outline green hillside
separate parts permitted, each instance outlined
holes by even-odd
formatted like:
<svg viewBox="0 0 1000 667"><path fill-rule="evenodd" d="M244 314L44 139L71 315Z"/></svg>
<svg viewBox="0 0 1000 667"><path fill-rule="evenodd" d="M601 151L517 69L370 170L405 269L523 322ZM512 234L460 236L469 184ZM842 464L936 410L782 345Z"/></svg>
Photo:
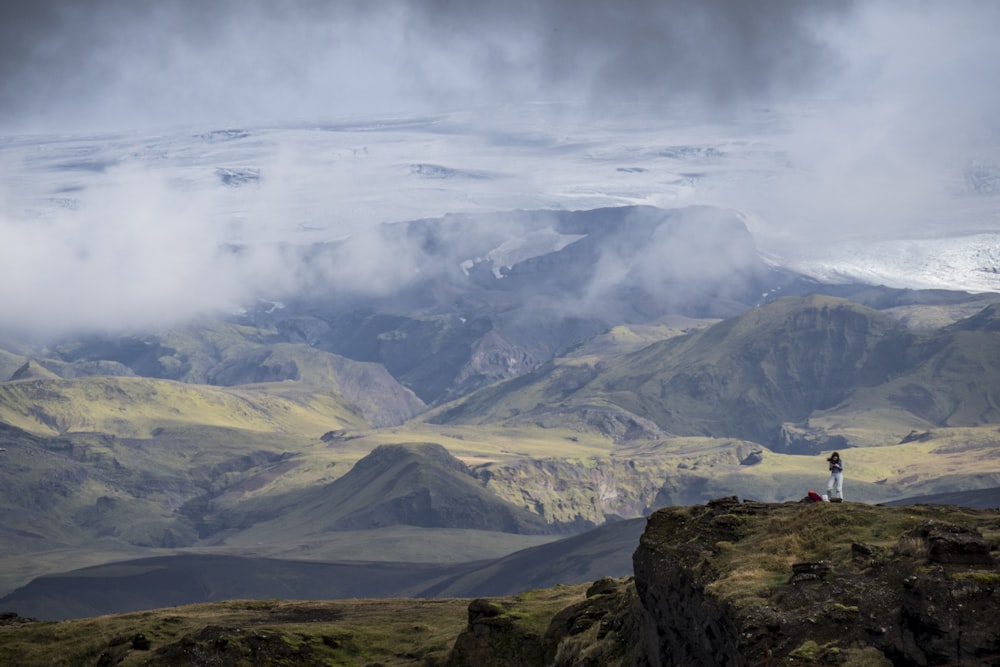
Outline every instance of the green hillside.
<svg viewBox="0 0 1000 667"><path fill-rule="evenodd" d="M400 424L426 407L411 391L405 388L379 364L355 361L302 343L285 342L269 332L253 327L218 321L206 321L170 331L161 334L120 338L93 337L68 340L32 350L17 349L32 356L29 363L41 373L67 378L117 375L173 380L192 385L236 386L294 381L321 393L332 393L370 424L380 426ZM11 364L24 357L5 352ZM13 371L0 379L13 378Z"/></svg>
<svg viewBox="0 0 1000 667"><path fill-rule="evenodd" d="M310 388L304 391L294 385L270 384L226 388L136 377L98 376L85 378L26 380L0 383L0 421L40 435L61 435L69 433L103 433L120 437L150 438L163 430L193 425L256 432L290 432L317 437L327 430L368 426L357 410L335 393Z"/></svg>
<svg viewBox="0 0 1000 667"><path fill-rule="evenodd" d="M810 489L825 489L825 451L841 449L849 466L845 488L849 501L886 502L914 495L998 487L1000 342L996 306L941 328L914 330L878 311L842 299L815 296L779 299L725 321L666 320L661 324L617 327L522 376L494 384L430 411L380 365L357 362L298 343L275 341L267 330L219 323L143 338L65 341L42 350L10 345L3 358L16 378L0 383L0 590L10 590L36 576L129 556L189 552L313 559L363 557L406 561L408 548L424 563L496 557L545 542L552 531L582 531L614 520L640 517L666 505L697 503L730 494L762 501L798 500Z"/></svg>
<svg viewBox="0 0 1000 667"><path fill-rule="evenodd" d="M618 410L636 423L646 419L665 435L740 438L762 444L776 451L816 452L841 446L881 444L921 427L970 426L1000 422L998 371L1000 339L992 330L960 324L929 332L913 332L882 313L842 299L814 296L782 298L700 331L651 344L638 351L609 358L574 358L554 361L529 374L487 388L431 413L426 419L434 423L539 423L561 412L565 423L586 421L585 414L597 408ZM870 437L847 437L832 430L808 434L813 418L835 414L847 423L854 413L869 415ZM648 427L637 436L650 437Z"/></svg>
<svg viewBox="0 0 1000 667"><path fill-rule="evenodd" d="M288 602L265 600L220 602L183 606L155 612L143 612L62 622L57 625L34 623L0 626L0 660L26 666L96 664L105 654L122 667L148 664L169 665L197 659L214 660L219 664L251 664L249 653L255 650L257 665L281 664L307 653L312 658L298 664L366 665L376 663L388 665L413 664L413 660L437 660L439 665L446 658L455 638L466 624L468 600L443 600L439 602L405 599ZM561 594L550 614L582 596L583 586Z"/></svg>

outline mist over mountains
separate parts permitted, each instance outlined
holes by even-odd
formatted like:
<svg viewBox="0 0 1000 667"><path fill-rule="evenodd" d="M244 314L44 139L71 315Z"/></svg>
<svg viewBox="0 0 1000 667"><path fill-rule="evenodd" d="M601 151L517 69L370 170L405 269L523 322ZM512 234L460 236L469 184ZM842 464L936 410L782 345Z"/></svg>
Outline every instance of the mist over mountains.
<svg viewBox="0 0 1000 667"><path fill-rule="evenodd" d="M872 502L996 487L1000 472L987 462L997 443L996 295L944 290L906 290L861 283L824 283L763 260L740 213L705 206L666 209L644 206L571 211L518 211L391 222L345 239L287 248L318 280L294 297L155 333L66 336L41 343L9 338L0 355L0 419L4 424L6 539L14 565L30 553L67 549L99 564L115 554L194 553L335 561L358 560L375 548L376 561L448 562L448 551L482 562L615 521L640 517L663 505L697 503L732 492L772 501L795 499L818 481L814 458L834 448L850 452L852 497ZM419 250L405 255L393 289L357 290L324 277L324 271L376 243ZM417 529L430 532L425 553L413 551ZM459 577L464 570L446 568L433 576Z"/></svg>
<svg viewBox="0 0 1000 667"><path fill-rule="evenodd" d="M858 283L827 284L763 260L740 213L705 206L666 210L652 207L617 207L572 212L547 210L458 215L381 225L343 240L285 247L291 265L303 275L300 289L279 302L267 301L222 317L228 325L207 322L167 333L119 336L92 334L57 342L36 362L57 375L124 374L225 386L294 379L314 386L336 375L338 392L361 407L367 394L380 395L381 409L359 408L372 424L399 423L419 412L421 404L441 404L496 381L521 375L618 325L651 325L684 318L692 321L730 318L781 296L831 294L883 309L911 304L957 304L981 299L961 292L901 290ZM370 256L371 247L396 248L393 258L384 257L386 275L365 285L339 280L343 267ZM399 411L392 411L378 387L398 382L416 394L418 402L402 397ZM244 250L236 245L228 251L238 257Z"/></svg>
<svg viewBox="0 0 1000 667"><path fill-rule="evenodd" d="M476 595L628 574L639 523L656 508L734 496L783 504L825 484L827 452L844 452L850 503L908 502L923 496L988 504L1000 485L998 295L1000 291L1000 95L984 82L997 80L996 5L973 1L948 4L645 1L622 6L582 3L344 3L77 3L48 0L1 10L0 37L0 459L0 596L52 617L238 596L303 595Z"/></svg>

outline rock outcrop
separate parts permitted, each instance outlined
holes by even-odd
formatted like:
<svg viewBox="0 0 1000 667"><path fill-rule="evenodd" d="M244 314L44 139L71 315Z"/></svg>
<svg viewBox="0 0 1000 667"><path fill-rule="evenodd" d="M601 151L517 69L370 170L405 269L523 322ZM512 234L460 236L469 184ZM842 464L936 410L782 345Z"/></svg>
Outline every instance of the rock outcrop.
<svg viewBox="0 0 1000 667"><path fill-rule="evenodd" d="M1000 633L996 628L996 597L1000 584L996 550L1000 544L1000 511L940 506L883 507L848 503L758 503L731 498L713 500L706 505L664 508L650 515L634 559L634 580L601 580L591 588L587 600L555 614L545 632L532 632L489 600L476 600L470 607L468 627L455 644L448 665L613 666L659 667L699 665L730 666L854 665L874 667L896 665L985 665L1000 662Z"/></svg>
<svg viewBox="0 0 1000 667"><path fill-rule="evenodd" d="M467 629L457 638L446 667L530 667L541 666L565 667L588 665L607 667L632 664L640 658L633 639L637 636L635 622L640 615L631 578L620 579L604 578L591 585L584 600L559 611L552 617L546 628L533 629L531 622L511 613L499 602L478 598L469 605Z"/></svg>
<svg viewBox="0 0 1000 667"><path fill-rule="evenodd" d="M728 499L713 501L704 506L664 508L651 515L634 558L636 590L641 604L640 640L645 652L636 665L831 665L854 664L882 665L989 664L1000 659L1000 633L996 629L995 596L1000 586L1000 570L995 559L1000 512L923 506L896 508L849 504L764 504Z"/></svg>

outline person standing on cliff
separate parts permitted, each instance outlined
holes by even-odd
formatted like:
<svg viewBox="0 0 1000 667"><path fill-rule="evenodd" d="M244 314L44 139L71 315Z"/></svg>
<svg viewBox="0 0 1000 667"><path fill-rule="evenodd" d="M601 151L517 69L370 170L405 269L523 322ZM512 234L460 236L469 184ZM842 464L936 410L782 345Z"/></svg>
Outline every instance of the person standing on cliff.
<svg viewBox="0 0 1000 667"><path fill-rule="evenodd" d="M827 488L828 496L832 502L843 502L843 463L838 452L833 452L827 460L830 472L830 477L828 481Z"/></svg>

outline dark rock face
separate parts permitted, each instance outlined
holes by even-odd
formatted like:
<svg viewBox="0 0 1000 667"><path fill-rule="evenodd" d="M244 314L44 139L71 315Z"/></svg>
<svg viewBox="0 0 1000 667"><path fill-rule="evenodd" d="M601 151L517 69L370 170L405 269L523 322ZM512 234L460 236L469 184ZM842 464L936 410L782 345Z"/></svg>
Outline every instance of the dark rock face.
<svg viewBox="0 0 1000 667"><path fill-rule="evenodd" d="M244 664L267 665L300 665L306 667L318 667L329 663L315 653L308 644L296 646L280 633L210 625L199 631L188 634L177 641L159 649L146 659L145 664L162 666L177 665L240 665ZM116 660L107 664L117 664Z"/></svg>
<svg viewBox="0 0 1000 667"><path fill-rule="evenodd" d="M640 663L641 647L636 643L639 606L632 578L622 579L603 578L594 583L588 590L586 600L563 610L553 617L544 638L546 664L555 667L570 667L580 665L591 665L604 667L621 666Z"/></svg>
<svg viewBox="0 0 1000 667"><path fill-rule="evenodd" d="M36 619L22 617L14 612L5 611L0 613L0 626L6 626L19 625L36 622Z"/></svg>
<svg viewBox="0 0 1000 667"><path fill-rule="evenodd" d="M804 581L821 580L826 578L830 573L830 565L821 561L819 562L811 562L797 563L792 565L792 573L791 583L796 583Z"/></svg>
<svg viewBox="0 0 1000 667"><path fill-rule="evenodd" d="M499 603L483 599L474 600L469 606L467 628L457 639L447 663L448 667L566 667L579 666L608 667L642 664L641 649L636 643L639 608L631 578L622 579L602 578L589 587L585 600L560 611L553 616L544 633L528 630Z"/></svg>
<svg viewBox="0 0 1000 667"><path fill-rule="evenodd" d="M713 665L738 667L748 664L740 653L737 629L723 607L717 604L682 570L668 568L661 572L656 586L650 586L648 582L637 583L637 592L644 608L642 629L645 654L638 664L656 667L663 665Z"/></svg>
<svg viewBox="0 0 1000 667"><path fill-rule="evenodd" d="M664 665L698 665L741 666L747 664L739 649L738 628L722 604L706 594L700 577L685 565L690 564L690 556L679 561L659 553L654 549L643 546L663 515L658 513L651 516L639 548L634 555L637 595L642 607L640 633L644 654L636 664L653 667ZM739 507L738 498L716 500L706 511L713 519L725 517L730 509ZM715 521L723 533L730 532L721 522Z"/></svg>
<svg viewBox="0 0 1000 667"><path fill-rule="evenodd" d="M754 543L782 517L791 525L790 540L807 540L816 525L833 525L832 535L851 530L846 526L892 526L918 517L889 514L889 508L841 504L762 504L727 498L694 508L666 508L651 515L634 560L636 590L641 607L637 640L644 649L633 665L834 665L857 660L856 664L891 665L992 664L1000 654L1000 634L997 630L995 597L1000 586L1000 569L990 551L998 546L969 524L969 512L961 513L962 525L947 522L949 512L924 508L925 515L944 514L902 534L894 547L848 540L830 549L831 559L791 563L785 583L772 584L750 595L724 588L726 576L742 567L752 569L768 555L751 550L743 554L748 563L733 562L741 543ZM1000 514L995 509L972 517L994 531L1000 528Z"/></svg>
<svg viewBox="0 0 1000 667"><path fill-rule="evenodd" d="M929 561L933 563L992 566L994 562L989 551L989 546L979 531L952 525L929 522L909 534L926 542Z"/></svg>
<svg viewBox="0 0 1000 667"><path fill-rule="evenodd" d="M508 616L503 608L485 599L475 599L469 606L467 629L458 638L447 663L449 667L532 667L545 664L541 637L525 631Z"/></svg>
<svg viewBox="0 0 1000 667"><path fill-rule="evenodd" d="M997 629L996 608L996 597L997 582L986 583L982 580L941 578L941 572L933 572L926 574L911 575L904 583L901 608L896 621L897 625L889 630L883 651L896 664L944 665L949 664L995 664L1000 654L1000 633Z"/></svg>

